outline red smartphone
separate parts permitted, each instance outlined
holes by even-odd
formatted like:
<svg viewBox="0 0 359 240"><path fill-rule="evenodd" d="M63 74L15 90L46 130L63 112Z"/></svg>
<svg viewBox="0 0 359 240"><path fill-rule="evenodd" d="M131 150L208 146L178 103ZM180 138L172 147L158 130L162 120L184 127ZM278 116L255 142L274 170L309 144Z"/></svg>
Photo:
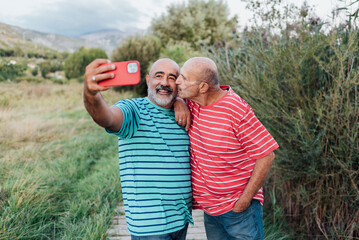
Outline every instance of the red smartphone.
<svg viewBox="0 0 359 240"><path fill-rule="evenodd" d="M106 87L116 86L135 85L139 83L140 81L140 64L138 61L134 60L132 61L128 61L118 62L106 63L102 65L116 65L116 69L111 71L106 72L109 73L113 72L115 76L113 77L115 78L108 79L98 82L99 85Z"/></svg>

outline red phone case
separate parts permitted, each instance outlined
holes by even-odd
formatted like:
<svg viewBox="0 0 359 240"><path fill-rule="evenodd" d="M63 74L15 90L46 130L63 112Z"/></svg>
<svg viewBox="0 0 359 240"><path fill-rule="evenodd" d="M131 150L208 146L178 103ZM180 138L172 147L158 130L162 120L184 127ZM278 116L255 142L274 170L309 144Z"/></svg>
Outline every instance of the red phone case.
<svg viewBox="0 0 359 240"><path fill-rule="evenodd" d="M99 85L106 87L116 86L135 85L139 83L140 81L140 64L138 61L134 60L133 61L129 61L117 62L102 64L105 65L116 65L116 69L114 70L106 72L109 73L113 72L115 74L114 78L109 79L98 82Z"/></svg>

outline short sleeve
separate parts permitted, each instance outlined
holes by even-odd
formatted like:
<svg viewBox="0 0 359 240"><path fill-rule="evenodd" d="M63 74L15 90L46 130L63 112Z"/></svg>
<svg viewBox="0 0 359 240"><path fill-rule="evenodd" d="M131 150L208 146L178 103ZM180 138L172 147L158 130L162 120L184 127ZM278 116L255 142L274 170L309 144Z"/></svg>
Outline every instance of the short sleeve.
<svg viewBox="0 0 359 240"><path fill-rule="evenodd" d="M123 115L123 122L120 131L116 132L114 132L108 129L105 129L108 133L113 134L123 139L128 139L132 137L135 133L139 127L140 121L140 111L138 106L135 100L129 99L125 100L121 100L112 106L117 107L122 111Z"/></svg>
<svg viewBox="0 0 359 240"><path fill-rule="evenodd" d="M246 105L246 112L242 119L238 122L239 129L238 127L237 137L242 147L246 152L249 157L253 159L258 159L266 156L273 151L279 147L277 143L267 130L257 118L249 105Z"/></svg>
<svg viewBox="0 0 359 240"><path fill-rule="evenodd" d="M192 112L193 106L193 101L192 101L188 99L183 99L184 101L187 105L190 111Z"/></svg>

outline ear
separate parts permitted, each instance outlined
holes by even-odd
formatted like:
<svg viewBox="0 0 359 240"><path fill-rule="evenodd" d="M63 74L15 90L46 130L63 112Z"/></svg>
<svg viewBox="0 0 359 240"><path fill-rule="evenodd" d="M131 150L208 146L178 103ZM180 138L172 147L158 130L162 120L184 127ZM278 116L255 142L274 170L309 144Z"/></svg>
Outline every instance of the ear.
<svg viewBox="0 0 359 240"><path fill-rule="evenodd" d="M149 84L149 75L146 75L146 83L148 87Z"/></svg>
<svg viewBox="0 0 359 240"><path fill-rule="evenodd" d="M209 86L207 82L201 82L199 86L199 92L202 94L206 93L209 89Z"/></svg>

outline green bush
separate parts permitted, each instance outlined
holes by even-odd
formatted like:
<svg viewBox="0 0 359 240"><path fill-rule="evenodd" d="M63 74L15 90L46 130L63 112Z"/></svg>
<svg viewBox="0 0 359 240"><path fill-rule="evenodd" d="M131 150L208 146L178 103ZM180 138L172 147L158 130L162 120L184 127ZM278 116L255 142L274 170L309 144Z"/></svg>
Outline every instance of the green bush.
<svg viewBox="0 0 359 240"><path fill-rule="evenodd" d="M57 76L58 77L51 77L50 80L54 83L59 84L61 85L69 83L67 82L69 81L61 77Z"/></svg>
<svg viewBox="0 0 359 240"><path fill-rule="evenodd" d="M40 69L41 75L43 78L47 78L47 74L52 73L54 73L58 71L62 71L63 69L63 64L61 61L55 60L47 60L42 62L38 65ZM36 73L36 68L34 70Z"/></svg>
<svg viewBox="0 0 359 240"><path fill-rule="evenodd" d="M208 0L210 1L198 0L189 0L188 3L173 4L168 7L167 13L153 20L151 24L151 28L155 35L161 39L163 46L167 45L169 41L179 42L183 41L190 44L191 48L199 50L201 45L211 45L215 43L231 39L233 31L236 31L237 25L237 16L236 16L228 20L229 12L228 6L222 1Z"/></svg>
<svg viewBox="0 0 359 240"><path fill-rule="evenodd" d="M33 70L31 72L33 76L37 76L39 71L39 67L37 67L33 68Z"/></svg>
<svg viewBox="0 0 359 240"><path fill-rule="evenodd" d="M108 57L104 50L100 49L90 48L92 49L87 49L83 47L82 47L77 51L76 51L69 56L65 61L64 64L64 68L65 74L68 79L73 78L77 78L84 75L86 66L90 63L97 58L103 58L107 59Z"/></svg>
<svg viewBox="0 0 359 240"><path fill-rule="evenodd" d="M337 28L326 34L304 22L277 35L266 32L267 38L261 29L245 32L235 48L206 49L209 57L215 60L218 66L222 84L227 83L252 106L257 115L280 145L269 182L277 198L277 203L284 211L288 224L296 233L298 238L311 239L330 239L359 238L358 220L359 214L359 135L359 64L358 60L359 50L359 31L348 28Z"/></svg>
<svg viewBox="0 0 359 240"><path fill-rule="evenodd" d="M160 56L160 58L169 58L177 62L180 66L191 57L201 56L201 54L199 51L195 51L191 48L189 43L185 42L179 42L175 43L171 41L166 45L166 47L162 49Z"/></svg>
<svg viewBox="0 0 359 240"><path fill-rule="evenodd" d="M23 75L26 68L24 65L16 63L13 63L7 60L1 60L0 58L0 82L3 81L12 81L16 80L16 78Z"/></svg>
<svg viewBox="0 0 359 240"><path fill-rule="evenodd" d="M28 52L27 55L28 58L43 58L45 57L41 54L37 52Z"/></svg>
<svg viewBox="0 0 359 240"><path fill-rule="evenodd" d="M10 49L0 49L0 57L11 57L15 55L15 54L14 50Z"/></svg>
<svg viewBox="0 0 359 240"><path fill-rule="evenodd" d="M146 35L138 35L125 39L122 44L113 51L111 58L112 62L119 61L137 60L140 63L141 81L138 85L122 87L118 87L117 89L127 90L131 89L141 96L147 96L147 86L145 77L148 73L150 65L159 58L160 53L161 49L161 43L159 39L152 35L148 34Z"/></svg>

